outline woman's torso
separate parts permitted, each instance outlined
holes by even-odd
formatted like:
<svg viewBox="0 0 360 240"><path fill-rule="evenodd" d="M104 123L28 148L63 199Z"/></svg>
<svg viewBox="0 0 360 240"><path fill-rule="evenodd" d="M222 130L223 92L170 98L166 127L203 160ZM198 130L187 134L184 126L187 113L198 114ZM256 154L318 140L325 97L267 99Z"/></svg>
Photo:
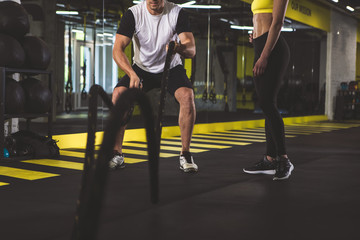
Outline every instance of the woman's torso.
<svg viewBox="0 0 360 240"><path fill-rule="evenodd" d="M253 12L253 24L254 28L253 33L253 38L256 38L260 36L269 31L272 22L273 16L272 17L273 4L273 0L254 0L252 3L251 7Z"/></svg>

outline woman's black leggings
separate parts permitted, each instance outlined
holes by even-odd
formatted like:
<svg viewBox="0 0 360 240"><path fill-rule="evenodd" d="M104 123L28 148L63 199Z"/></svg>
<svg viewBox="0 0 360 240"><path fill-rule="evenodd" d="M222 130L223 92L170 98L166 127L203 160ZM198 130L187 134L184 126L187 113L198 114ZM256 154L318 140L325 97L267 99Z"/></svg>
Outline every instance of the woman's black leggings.
<svg viewBox="0 0 360 240"><path fill-rule="evenodd" d="M255 86L259 100L259 104L265 115L265 122L266 144L267 148L266 151L266 155L273 157L286 154L284 125L283 120L277 108L277 96L286 70L289 62L290 53L289 48L284 38L280 34L280 36L268 60L268 64L263 75L254 78ZM265 45L269 33L266 33L255 39L253 41L255 53L254 65L259 58Z"/></svg>

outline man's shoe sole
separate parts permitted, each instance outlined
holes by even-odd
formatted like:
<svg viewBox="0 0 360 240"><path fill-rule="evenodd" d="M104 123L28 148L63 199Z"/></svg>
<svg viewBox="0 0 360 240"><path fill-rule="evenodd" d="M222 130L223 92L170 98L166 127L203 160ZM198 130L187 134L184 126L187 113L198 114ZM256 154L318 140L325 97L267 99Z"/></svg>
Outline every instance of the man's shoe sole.
<svg viewBox="0 0 360 240"><path fill-rule="evenodd" d="M243 169L244 172L250 174L261 174L270 175L274 175L276 171L274 170L257 171L250 171Z"/></svg>
<svg viewBox="0 0 360 240"><path fill-rule="evenodd" d="M180 170L181 170L186 173L191 172L196 172L199 170L195 168L187 168L185 169L180 166Z"/></svg>

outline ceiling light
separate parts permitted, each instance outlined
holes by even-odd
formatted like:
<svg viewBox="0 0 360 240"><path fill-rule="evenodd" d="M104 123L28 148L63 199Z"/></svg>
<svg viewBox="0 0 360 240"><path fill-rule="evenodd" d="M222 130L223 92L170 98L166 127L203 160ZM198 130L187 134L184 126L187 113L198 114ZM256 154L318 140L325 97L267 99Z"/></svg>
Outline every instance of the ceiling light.
<svg viewBox="0 0 360 240"><path fill-rule="evenodd" d="M333 2L338 3L338 0L332 0Z"/></svg>
<svg viewBox="0 0 360 240"><path fill-rule="evenodd" d="M180 7L184 8L188 8L203 9L221 9L221 5L183 5Z"/></svg>
<svg viewBox="0 0 360 240"><path fill-rule="evenodd" d="M56 11L56 14L61 15L78 15L79 14L78 11Z"/></svg>
<svg viewBox="0 0 360 240"><path fill-rule="evenodd" d="M350 6L346 6L346 10L347 8L348 10L353 12L354 10L355 9Z"/></svg>
<svg viewBox="0 0 360 240"><path fill-rule="evenodd" d="M83 33L83 31L81 30L76 29L72 29L71 31L77 33Z"/></svg>
<svg viewBox="0 0 360 240"><path fill-rule="evenodd" d="M242 26L232 25L230 26L232 29L241 30L248 30L252 31L253 29L253 27L251 26ZM292 28L288 28L284 27L280 30L286 32L292 32L296 30Z"/></svg>
<svg viewBox="0 0 360 240"><path fill-rule="evenodd" d="M181 6L184 7L182 6L192 5L196 3L196 1L191 1L181 4L178 5Z"/></svg>

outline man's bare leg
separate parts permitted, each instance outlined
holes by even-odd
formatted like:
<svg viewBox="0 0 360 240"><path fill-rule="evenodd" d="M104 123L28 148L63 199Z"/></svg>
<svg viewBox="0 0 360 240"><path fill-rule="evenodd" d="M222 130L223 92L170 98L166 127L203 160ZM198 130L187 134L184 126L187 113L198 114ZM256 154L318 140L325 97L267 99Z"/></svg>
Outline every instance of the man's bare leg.
<svg viewBox="0 0 360 240"><path fill-rule="evenodd" d="M116 151L121 154L122 154L122 146L123 142L124 134L126 127L127 126L121 126L121 127L117 135L115 144L114 149ZM116 101L121 94L126 90L128 89L125 87L119 86L121 87L116 87L113 92L112 99L113 104L115 105Z"/></svg>
<svg viewBox="0 0 360 240"><path fill-rule="evenodd" d="M193 130L195 122L196 115L194 99L194 94L192 89L186 87L182 87L178 89L177 89L174 95L175 95L176 100L178 101L180 105L180 109L178 121L181 133L182 147L181 153L187 151L185 152L190 152L190 146L192 135Z"/></svg>

